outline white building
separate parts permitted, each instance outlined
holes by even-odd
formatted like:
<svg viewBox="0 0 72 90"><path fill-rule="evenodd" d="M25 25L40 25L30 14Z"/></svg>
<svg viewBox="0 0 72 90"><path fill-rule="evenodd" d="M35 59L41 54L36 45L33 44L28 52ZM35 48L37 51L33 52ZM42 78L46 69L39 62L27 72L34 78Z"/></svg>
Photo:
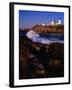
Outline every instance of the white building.
<svg viewBox="0 0 72 90"><path fill-rule="evenodd" d="M51 20L50 25L55 25L56 21L55 23L55 20Z"/></svg>
<svg viewBox="0 0 72 90"><path fill-rule="evenodd" d="M55 20L51 20L50 25L57 25L61 24L61 19L59 19L57 23Z"/></svg>

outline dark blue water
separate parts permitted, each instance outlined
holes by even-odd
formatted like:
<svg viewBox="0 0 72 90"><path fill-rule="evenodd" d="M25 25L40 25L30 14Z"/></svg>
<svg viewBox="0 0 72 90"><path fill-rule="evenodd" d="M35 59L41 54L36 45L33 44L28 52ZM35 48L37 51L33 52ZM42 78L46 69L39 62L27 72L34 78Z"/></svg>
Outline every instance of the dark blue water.
<svg viewBox="0 0 72 90"><path fill-rule="evenodd" d="M64 41L64 35L58 34L42 34L44 33L40 34L39 33L40 37L50 40L54 40L52 41L56 40L59 40ZM19 32L20 37L21 36L25 36L26 32Z"/></svg>
<svg viewBox="0 0 72 90"><path fill-rule="evenodd" d="M63 42L64 38L64 35L56 34L40 34L42 38L43 37L44 37L49 40L62 40Z"/></svg>

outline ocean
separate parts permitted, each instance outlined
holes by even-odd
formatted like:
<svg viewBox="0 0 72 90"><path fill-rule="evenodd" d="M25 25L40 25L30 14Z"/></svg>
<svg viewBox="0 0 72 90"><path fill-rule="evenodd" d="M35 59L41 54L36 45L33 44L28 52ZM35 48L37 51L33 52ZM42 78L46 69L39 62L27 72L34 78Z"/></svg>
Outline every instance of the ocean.
<svg viewBox="0 0 72 90"><path fill-rule="evenodd" d="M34 42L39 42L45 44L49 44L54 42L63 43L64 43L64 35L60 34L47 34L39 33L41 34L35 33L37 34L32 35L32 38L29 38ZM27 33L23 31L24 32L20 32L19 35L23 37L23 35L24 37ZM39 36L38 37L38 35L39 35Z"/></svg>

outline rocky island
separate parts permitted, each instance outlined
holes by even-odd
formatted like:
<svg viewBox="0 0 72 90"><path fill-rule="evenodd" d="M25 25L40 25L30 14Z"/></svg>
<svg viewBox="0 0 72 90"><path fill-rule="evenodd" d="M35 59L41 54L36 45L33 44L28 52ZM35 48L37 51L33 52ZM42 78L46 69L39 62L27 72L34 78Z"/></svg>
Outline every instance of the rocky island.
<svg viewBox="0 0 72 90"><path fill-rule="evenodd" d="M50 34L54 33L52 34L64 34L64 25L62 24L63 25L59 25L51 26L53 25L46 26L40 25L36 25L32 27L31 30L33 30L38 33L43 33L48 34L46 33ZM28 32L30 29L28 28L25 29L20 31L23 31Z"/></svg>

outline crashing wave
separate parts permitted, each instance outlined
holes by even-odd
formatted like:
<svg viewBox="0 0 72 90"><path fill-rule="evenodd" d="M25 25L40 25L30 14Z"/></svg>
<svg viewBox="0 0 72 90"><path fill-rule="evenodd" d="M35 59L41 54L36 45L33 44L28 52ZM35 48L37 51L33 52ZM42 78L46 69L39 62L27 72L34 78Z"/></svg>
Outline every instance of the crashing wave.
<svg viewBox="0 0 72 90"><path fill-rule="evenodd" d="M34 42L38 42L44 44L59 43L64 43L64 41L60 40L56 40L52 41L54 40L49 40L43 37L42 37L37 33L32 30L30 30L30 31L26 33L27 38L28 38Z"/></svg>

